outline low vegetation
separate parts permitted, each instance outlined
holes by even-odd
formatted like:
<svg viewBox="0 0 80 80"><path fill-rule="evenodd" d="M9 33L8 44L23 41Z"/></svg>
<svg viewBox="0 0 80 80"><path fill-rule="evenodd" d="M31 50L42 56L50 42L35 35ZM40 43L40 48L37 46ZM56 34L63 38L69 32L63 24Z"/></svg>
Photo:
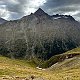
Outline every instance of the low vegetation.
<svg viewBox="0 0 80 80"><path fill-rule="evenodd" d="M67 59L64 60L59 62L58 64L53 65L49 68L45 69L39 69L35 68L38 66L34 63L33 62L33 61L24 60L18 59L11 59L6 57L0 56L0 80L5 80L3 79L8 80L22 80L22 79L26 80L30 80L30 78L31 78L35 77L34 78L33 80L36 78L37 79L52 80L80 80L80 75L79 77L80 73L80 66L79 57L80 57L78 54L77 56ZM54 57L53 57L49 60L48 60L47 64L51 63L52 61L52 63L57 62L55 61L59 59L59 57L60 57L67 54L68 53L70 52L71 53L80 51L80 48L79 48L72 50L63 54L63 55L57 55ZM73 64L74 63L76 64ZM77 66L74 66L75 65ZM71 66L73 67L70 67Z"/></svg>
<svg viewBox="0 0 80 80"><path fill-rule="evenodd" d="M65 54L59 54L52 57L48 60L41 64L40 67L45 68L51 67L52 65L58 62L61 62L65 60L65 59L69 59L75 57L75 56L79 56L80 54L80 48L76 48L74 49L69 51L64 53Z"/></svg>

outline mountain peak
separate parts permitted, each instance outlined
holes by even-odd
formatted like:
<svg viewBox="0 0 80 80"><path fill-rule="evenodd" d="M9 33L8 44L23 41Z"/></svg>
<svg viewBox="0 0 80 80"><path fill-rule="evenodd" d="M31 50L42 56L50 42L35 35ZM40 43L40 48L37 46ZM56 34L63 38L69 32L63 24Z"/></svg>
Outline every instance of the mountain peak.
<svg viewBox="0 0 80 80"><path fill-rule="evenodd" d="M33 14L37 16L48 15L48 14L44 12L40 7L39 9Z"/></svg>
<svg viewBox="0 0 80 80"><path fill-rule="evenodd" d="M39 10L43 11L40 7L37 11Z"/></svg>
<svg viewBox="0 0 80 80"><path fill-rule="evenodd" d="M40 8L34 13L41 12L46 13Z"/></svg>

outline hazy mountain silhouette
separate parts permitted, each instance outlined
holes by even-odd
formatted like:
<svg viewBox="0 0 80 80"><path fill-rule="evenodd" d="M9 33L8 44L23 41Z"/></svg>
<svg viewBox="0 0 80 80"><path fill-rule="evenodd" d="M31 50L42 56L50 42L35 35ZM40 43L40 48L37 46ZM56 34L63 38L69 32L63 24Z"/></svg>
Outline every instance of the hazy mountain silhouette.
<svg viewBox="0 0 80 80"><path fill-rule="evenodd" d="M0 24L2 24L6 22L8 21L2 18L0 18Z"/></svg>

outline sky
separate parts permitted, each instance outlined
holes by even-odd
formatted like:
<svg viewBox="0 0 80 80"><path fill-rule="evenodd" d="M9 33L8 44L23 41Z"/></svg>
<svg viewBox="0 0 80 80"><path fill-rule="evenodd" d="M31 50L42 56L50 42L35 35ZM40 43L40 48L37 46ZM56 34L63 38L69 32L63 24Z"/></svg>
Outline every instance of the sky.
<svg viewBox="0 0 80 80"><path fill-rule="evenodd" d="M58 14L70 15L74 17L76 20L80 21L80 0L0 0L0 17L5 19L8 20L15 20L27 15L28 15L35 12L38 8L41 8L46 12L51 15Z"/></svg>

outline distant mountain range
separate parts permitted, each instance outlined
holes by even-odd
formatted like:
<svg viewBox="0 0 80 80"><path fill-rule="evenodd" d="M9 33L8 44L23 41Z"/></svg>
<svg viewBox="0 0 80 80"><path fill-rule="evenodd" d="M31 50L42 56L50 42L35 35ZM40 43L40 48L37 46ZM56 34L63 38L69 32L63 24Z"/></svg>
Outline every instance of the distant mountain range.
<svg viewBox="0 0 80 80"><path fill-rule="evenodd" d="M0 24L2 24L6 22L8 21L2 18L0 18Z"/></svg>
<svg viewBox="0 0 80 80"><path fill-rule="evenodd" d="M77 47L80 46L80 23L75 20L72 16L68 15L58 15L60 14L53 15L51 16L46 13L40 8L34 13L31 13L30 15L22 17L21 19L12 21L9 21L1 25L0 26L0 41L3 42L3 43L6 48L7 45L8 53L11 52L9 53L14 53L19 54L15 56L20 57L31 58L36 56L38 58L45 59L43 60L48 59L56 54L59 54L69 50ZM16 48L20 48L19 49L15 51L15 44L16 45L21 47L16 47ZM23 47L21 46L25 43L26 45L26 49ZM24 54L20 54L23 53L19 51L23 50L24 52ZM20 44L19 42L20 40Z"/></svg>

